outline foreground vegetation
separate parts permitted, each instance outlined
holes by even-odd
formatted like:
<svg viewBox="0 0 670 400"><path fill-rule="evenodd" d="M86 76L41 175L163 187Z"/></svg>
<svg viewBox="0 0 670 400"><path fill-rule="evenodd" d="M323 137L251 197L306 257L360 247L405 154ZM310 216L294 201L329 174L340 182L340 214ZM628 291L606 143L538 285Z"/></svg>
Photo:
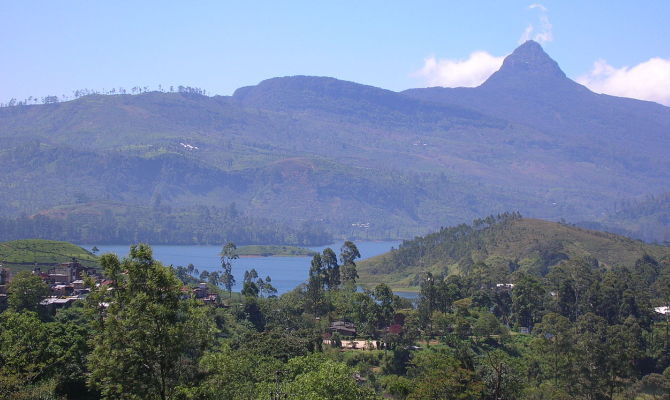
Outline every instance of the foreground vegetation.
<svg viewBox="0 0 670 400"><path fill-rule="evenodd" d="M15 276L9 286L8 309L0 315L0 397L8 399L363 399L664 399L670 392L670 339L667 322L653 307L670 304L670 258L641 257L630 267L603 268L594 258L566 258L543 275L534 270L517 270L504 273L478 265L449 276L422 273L419 300L414 304L393 294L388 286L379 283L373 290L356 291L358 250L352 242L345 242L338 255L330 248L313 257L307 283L277 298L265 287L268 282L247 270L241 295L219 292L224 302L208 306L184 293L184 284L196 280L190 268L168 268L155 261L148 245L131 246L129 255L121 260L108 253L100 258L107 280L74 306L50 314L36 304L47 288L40 278L26 273ZM330 334L333 321L349 321L359 341L355 349L341 331ZM223 277L234 266L235 246L227 243L222 252Z"/></svg>

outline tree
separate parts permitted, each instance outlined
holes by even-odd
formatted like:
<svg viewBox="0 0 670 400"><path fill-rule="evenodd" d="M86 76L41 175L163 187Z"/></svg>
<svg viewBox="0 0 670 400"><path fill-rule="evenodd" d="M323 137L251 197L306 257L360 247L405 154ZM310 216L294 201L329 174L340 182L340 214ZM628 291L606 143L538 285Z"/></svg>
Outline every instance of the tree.
<svg viewBox="0 0 670 400"><path fill-rule="evenodd" d="M482 382L478 380L474 372L463 367L455 357L441 352L422 352L416 354L412 361L412 367L407 374L416 378L416 385L413 392L406 398L420 400L428 399L443 400L472 400L481 399L485 388Z"/></svg>
<svg viewBox="0 0 670 400"><path fill-rule="evenodd" d="M121 263L115 255L105 255L101 261L104 272L114 282L110 287L104 285L93 290L87 299L88 307L99 316L90 342L94 349L88 358L89 384L101 391L102 399L159 399L164 400L173 398L177 387L190 383L197 359L209 341L214 329L211 322L206 317L206 308L198 307L195 301L181 299L181 283L174 275L172 271L153 259L150 247L144 244L130 246L130 254Z"/></svg>
<svg viewBox="0 0 670 400"><path fill-rule="evenodd" d="M568 318L556 313L548 313L542 318L542 322L536 328L534 333L537 335L537 339L533 342L536 356L545 376L553 379L555 387L559 388L563 386L567 387L572 384L571 379L573 375L575 351L575 337L574 328Z"/></svg>
<svg viewBox="0 0 670 400"><path fill-rule="evenodd" d="M378 398L371 388L361 385L355 379L356 371L349 367L344 363L326 359L318 355L311 355L291 359L288 363L289 376L292 377L286 388L285 392L290 394L290 398L322 400L349 400L353 399L370 400Z"/></svg>
<svg viewBox="0 0 670 400"><path fill-rule="evenodd" d="M523 386L523 377L519 360L512 357L500 349L496 349L485 353L480 360L480 374L486 384L486 388L488 392L487 398L498 400L511 400L518 399L521 390Z"/></svg>
<svg viewBox="0 0 670 400"><path fill-rule="evenodd" d="M543 307L545 293L545 289L535 277L528 275L523 275L517 282L512 292L512 308L513 318L518 325L531 329L536 321L540 320Z"/></svg>
<svg viewBox="0 0 670 400"><path fill-rule="evenodd" d="M33 311L37 311L40 301L49 294L49 288L39 276L31 274L30 272L22 271L15 275L9 284L7 289L8 295L8 304L11 309L18 312L24 310Z"/></svg>
<svg viewBox="0 0 670 400"><path fill-rule="evenodd" d="M324 285L323 278L323 265L321 256L319 254L315 254L311 262L309 273L309 277L306 290L309 303L309 307L312 312L316 314L319 310L322 299L323 289Z"/></svg>
<svg viewBox="0 0 670 400"><path fill-rule="evenodd" d="M353 288L355 287L355 283L358 278L356 267L355 260L361 257L360 253L354 243L350 241L345 241L341 248L340 254L340 258L342 265L340 269L341 277L342 282L347 284Z"/></svg>
<svg viewBox="0 0 670 400"><path fill-rule="evenodd" d="M245 271L244 275L243 284L242 294L247 297L258 297L260 292L261 288L257 283L258 277L258 273L254 268L249 271Z"/></svg>
<svg viewBox="0 0 670 400"><path fill-rule="evenodd" d="M272 281L270 276L266 276L266 277L263 281L263 279L259 277L257 281L257 285L258 285L260 291L261 297L265 294L269 296L275 296L277 292L277 289L272 285Z"/></svg>
<svg viewBox="0 0 670 400"><path fill-rule="evenodd" d="M199 272L197 268L191 263L189 263L186 268L187 273L192 276L195 275L197 275Z"/></svg>
<svg viewBox="0 0 670 400"><path fill-rule="evenodd" d="M235 284L235 279L232 273L232 260L238 259L239 257L236 253L236 246L233 242L229 242L224 245L220 254L221 267L223 271L220 278L221 282L229 293L229 297L232 297L232 288Z"/></svg>
<svg viewBox="0 0 670 400"><path fill-rule="evenodd" d="M341 282L340 271L340 267L338 263L337 257L334 251L330 247L323 250L321 258L324 270L324 281L325 285L329 290L335 288L339 286Z"/></svg>
<svg viewBox="0 0 670 400"><path fill-rule="evenodd" d="M42 375L47 372L53 361L53 356L49 350L49 341L46 324L42 323L34 312L26 311L20 313L10 310L0 314L0 398L12 398L11 396L21 391L22 387L33 383Z"/></svg>
<svg viewBox="0 0 670 400"><path fill-rule="evenodd" d="M379 313L378 321L382 326L378 326L378 328L382 328L390 324L392 319L395 312L394 307L394 295L390 287L383 283L376 285L374 292L374 297L378 307Z"/></svg>
<svg viewBox="0 0 670 400"><path fill-rule="evenodd" d="M218 271L212 271L214 272L210 272L207 278L209 283L214 286L217 287L220 285L221 281L221 277Z"/></svg>

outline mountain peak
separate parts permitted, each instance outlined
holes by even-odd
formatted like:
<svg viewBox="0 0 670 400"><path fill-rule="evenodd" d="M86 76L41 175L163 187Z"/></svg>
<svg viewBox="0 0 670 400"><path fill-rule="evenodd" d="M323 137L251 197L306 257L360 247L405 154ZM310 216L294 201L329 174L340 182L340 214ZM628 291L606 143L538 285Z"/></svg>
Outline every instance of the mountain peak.
<svg viewBox="0 0 670 400"><path fill-rule="evenodd" d="M566 76L557 63L545 52L540 44L532 40L528 40L514 50L514 52L506 57L499 71L493 74L482 86L495 86L512 84L517 85L521 84L525 86L530 83L535 85L542 82L548 81L565 80Z"/></svg>

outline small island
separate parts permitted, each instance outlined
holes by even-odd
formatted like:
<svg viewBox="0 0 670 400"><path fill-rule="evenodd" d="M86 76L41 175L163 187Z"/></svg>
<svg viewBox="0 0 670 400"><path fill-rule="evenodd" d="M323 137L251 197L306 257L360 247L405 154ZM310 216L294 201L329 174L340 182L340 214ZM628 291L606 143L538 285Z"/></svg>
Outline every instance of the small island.
<svg viewBox="0 0 670 400"><path fill-rule="evenodd" d="M309 249L295 246L271 245L250 245L244 246L237 247L236 254L242 257L260 256L264 257L275 256L282 256L286 257L297 256L297 257L304 256L312 256L317 253Z"/></svg>

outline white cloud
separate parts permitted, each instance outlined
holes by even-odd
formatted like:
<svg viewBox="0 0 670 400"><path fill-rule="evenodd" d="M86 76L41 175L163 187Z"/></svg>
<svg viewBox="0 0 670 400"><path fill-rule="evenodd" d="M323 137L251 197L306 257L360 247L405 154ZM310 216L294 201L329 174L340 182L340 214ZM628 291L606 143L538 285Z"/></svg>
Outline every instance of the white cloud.
<svg viewBox="0 0 670 400"><path fill-rule="evenodd" d="M434 56L425 58L423 67L417 71L412 75L424 79L427 86L464 87L473 87L478 86L482 83L493 73L501 67L504 57L496 57L484 51L477 51L470 54L468 58L463 60L445 59L438 59Z"/></svg>
<svg viewBox="0 0 670 400"><path fill-rule="evenodd" d="M666 59L655 57L632 67L615 68L603 60L599 60L594 63L592 69L588 74L578 77L577 81L595 92L653 101L670 106L670 59Z"/></svg>
<svg viewBox="0 0 670 400"><path fill-rule="evenodd" d="M541 44L544 43L553 41L553 26L549 20L548 15L548 9L541 4L530 4L529 9L536 9L540 11L538 27L533 24L528 24L519 40L519 44L531 39Z"/></svg>
<svg viewBox="0 0 670 400"><path fill-rule="evenodd" d="M536 3L529 5L528 9L539 9L544 12L547 12L548 10L544 5L537 3Z"/></svg>

